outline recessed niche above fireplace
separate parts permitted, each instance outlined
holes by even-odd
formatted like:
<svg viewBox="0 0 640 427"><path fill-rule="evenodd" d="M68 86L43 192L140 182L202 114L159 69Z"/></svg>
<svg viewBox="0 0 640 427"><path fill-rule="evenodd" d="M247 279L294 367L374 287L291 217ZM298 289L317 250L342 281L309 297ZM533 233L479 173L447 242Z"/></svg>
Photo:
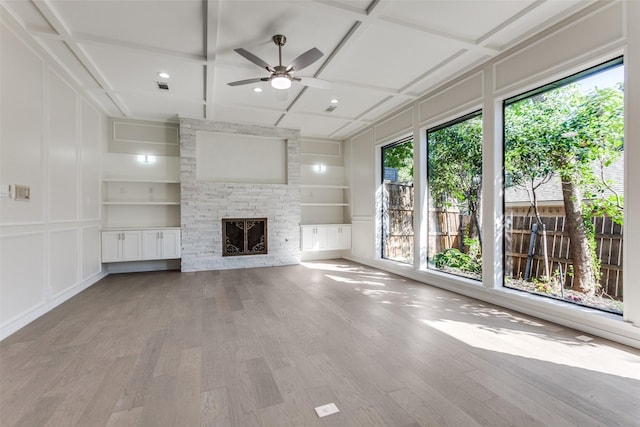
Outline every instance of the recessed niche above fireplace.
<svg viewBox="0 0 640 427"><path fill-rule="evenodd" d="M267 218L222 218L223 245L222 252L222 256L233 256L267 254L268 252L267 239L268 235L267 226Z"/></svg>

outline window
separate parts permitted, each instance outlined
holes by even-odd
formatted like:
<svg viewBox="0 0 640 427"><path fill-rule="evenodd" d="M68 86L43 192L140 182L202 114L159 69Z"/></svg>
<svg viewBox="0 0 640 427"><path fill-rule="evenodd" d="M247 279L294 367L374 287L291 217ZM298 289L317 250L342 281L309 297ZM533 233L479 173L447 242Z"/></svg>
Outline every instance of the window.
<svg viewBox="0 0 640 427"><path fill-rule="evenodd" d="M429 199L428 268L481 281L482 265L481 259L482 233L481 196L482 182L482 121L480 112L476 112L427 131L427 172Z"/></svg>
<svg viewBox="0 0 640 427"><path fill-rule="evenodd" d="M504 101L505 239L505 286L622 314L623 176L623 131L624 127L623 64L620 58L510 99Z"/></svg>
<svg viewBox="0 0 640 427"><path fill-rule="evenodd" d="M382 167L381 236L382 257L388 259L405 263L413 264L414 233L413 224L414 200L413 175L413 139L405 139L386 146L382 150Z"/></svg>

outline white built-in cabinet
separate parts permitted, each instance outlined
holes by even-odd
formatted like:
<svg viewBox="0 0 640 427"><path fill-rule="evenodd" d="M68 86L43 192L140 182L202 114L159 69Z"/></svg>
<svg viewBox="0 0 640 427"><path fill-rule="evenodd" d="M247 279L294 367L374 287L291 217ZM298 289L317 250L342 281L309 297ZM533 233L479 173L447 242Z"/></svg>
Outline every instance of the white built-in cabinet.
<svg viewBox="0 0 640 427"><path fill-rule="evenodd" d="M351 224L343 224L348 216L346 210L349 206L348 197L349 186L345 185L344 166L327 165L322 172L310 164L303 164L301 169L301 248L303 252L339 250L351 249Z"/></svg>
<svg viewBox="0 0 640 427"><path fill-rule="evenodd" d="M162 259L171 259L180 258L181 248L180 229L160 229L158 230L142 230L142 258L147 260Z"/></svg>
<svg viewBox="0 0 640 427"><path fill-rule="evenodd" d="M351 248L351 225L347 224L319 224L315 225L301 225L301 245L303 251L343 250Z"/></svg>
<svg viewBox="0 0 640 427"><path fill-rule="evenodd" d="M102 232L102 263L117 262L124 262L148 260L173 259L181 258L181 246L180 229L162 228L163 229L133 230L111 230Z"/></svg>
<svg viewBox="0 0 640 427"><path fill-rule="evenodd" d="M102 187L102 263L177 259L181 257L179 153L177 124L154 122L111 119L110 126L109 152L104 156Z"/></svg>
<svg viewBox="0 0 640 427"><path fill-rule="evenodd" d="M116 231L102 231L102 262L114 262L133 261L142 259L142 232L129 230L127 231L120 230Z"/></svg>

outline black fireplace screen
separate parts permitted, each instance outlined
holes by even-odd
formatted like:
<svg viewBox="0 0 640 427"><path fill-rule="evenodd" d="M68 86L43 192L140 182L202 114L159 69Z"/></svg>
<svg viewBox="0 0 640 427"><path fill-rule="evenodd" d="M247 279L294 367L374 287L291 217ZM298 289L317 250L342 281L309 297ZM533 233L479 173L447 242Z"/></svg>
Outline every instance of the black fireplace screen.
<svg viewBox="0 0 640 427"><path fill-rule="evenodd" d="M222 256L229 256L267 254L267 218L228 218L222 220L223 245Z"/></svg>

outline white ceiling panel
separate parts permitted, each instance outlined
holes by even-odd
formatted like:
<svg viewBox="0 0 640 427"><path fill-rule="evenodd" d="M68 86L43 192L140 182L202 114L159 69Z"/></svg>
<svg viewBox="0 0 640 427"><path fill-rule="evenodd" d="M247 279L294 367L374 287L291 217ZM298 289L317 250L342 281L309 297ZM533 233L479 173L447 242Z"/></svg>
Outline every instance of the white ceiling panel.
<svg viewBox="0 0 640 427"><path fill-rule="evenodd" d="M496 28L535 2L535 0L511 0L507 1L501 0L431 0L429 1L403 1L393 2L383 11L384 15L436 31L475 41Z"/></svg>
<svg viewBox="0 0 640 427"><path fill-rule="evenodd" d="M154 120L168 120L175 121L179 116L195 118L202 118L203 114L203 103L194 102L190 99L186 99L167 93L140 93L133 96L122 96L125 105L130 111L137 112L146 112L143 114L136 114L136 118Z"/></svg>
<svg viewBox="0 0 640 427"><path fill-rule="evenodd" d="M330 114L342 117L351 118L355 118L362 114L369 108L385 99L388 95L378 92L351 86L335 85L330 89L320 89L310 88L305 92L305 96L300 99L294 106L292 111L296 112L325 113L327 108L334 106L335 110ZM338 100L337 104L330 103L332 99Z"/></svg>
<svg viewBox="0 0 640 427"><path fill-rule="evenodd" d="M244 108L235 106L218 105L214 106L212 117L207 118L213 120L218 121L242 123L249 123L272 126L276 123L283 113L282 112L265 109L260 109L248 107Z"/></svg>
<svg viewBox="0 0 640 427"><path fill-rule="evenodd" d="M554 22L569 15L591 3L591 1L579 0L563 0L561 1L547 1L529 12L516 21L512 22L486 40L487 44L494 46L502 50L512 46L517 43L547 27Z"/></svg>
<svg viewBox="0 0 640 427"><path fill-rule="evenodd" d="M198 102L204 100L203 71L203 63L192 61L183 61L171 56L163 55L132 49L127 49L90 43L79 45L91 60L101 71L111 88L123 93L128 91L156 93L157 89L156 81L165 81L169 84L170 92L178 94L184 98L190 98ZM170 72L170 79L164 79L157 75L162 71Z"/></svg>
<svg viewBox="0 0 640 427"><path fill-rule="evenodd" d="M305 136L314 137L320 137L331 134L349 122L347 120L330 118L331 117L319 117L302 114L288 113L281 122L280 126L287 128L304 129L305 133Z"/></svg>
<svg viewBox="0 0 640 427"><path fill-rule="evenodd" d="M70 73L78 88L87 91L109 116L173 121L179 116L297 128L305 136L337 139L345 137L477 65L516 43L593 3L589 0L542 1L538 0L319 0L315 1L287 0L5 0L0 2L0 9L15 19L16 24ZM282 49L282 64L286 65L314 46L324 53L320 59L295 72L293 76L317 77L334 82L332 89L322 90L295 84L287 91L274 90L268 82L231 87L226 83L245 79L269 77L271 73L236 53L233 49L244 48L272 67L279 64L278 49L271 39L276 33L288 37ZM170 72L168 93L156 88L160 70ZM340 100L333 112L326 112L332 98ZM261 93L253 92L255 85L264 89Z"/></svg>
<svg viewBox="0 0 640 427"><path fill-rule="evenodd" d="M97 38L111 39L133 44L159 48L186 53L202 55L203 51L203 2L198 0L171 0L155 1L143 0L103 1L53 0L48 2L58 15L62 17L70 33L81 36L88 34Z"/></svg>
<svg viewBox="0 0 640 427"><path fill-rule="evenodd" d="M353 41L345 52L341 52L340 60L329 65L323 77L343 81L356 82L384 88L400 89L428 70L432 68L463 47L461 43L452 40L444 41L440 38L418 31L393 25L379 25L366 27L359 38Z"/></svg>

